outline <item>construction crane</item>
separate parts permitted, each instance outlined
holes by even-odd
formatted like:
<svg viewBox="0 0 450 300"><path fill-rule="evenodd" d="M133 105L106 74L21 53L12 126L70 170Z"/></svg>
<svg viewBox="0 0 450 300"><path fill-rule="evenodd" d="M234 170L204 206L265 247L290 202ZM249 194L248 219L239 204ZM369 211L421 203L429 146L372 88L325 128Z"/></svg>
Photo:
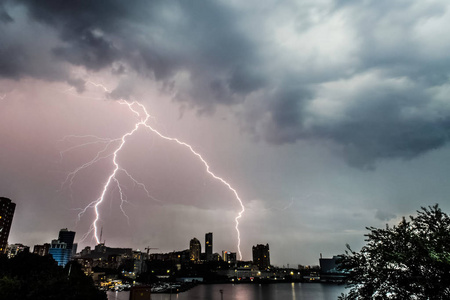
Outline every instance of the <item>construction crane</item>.
<svg viewBox="0 0 450 300"><path fill-rule="evenodd" d="M147 258L149 254L149 252L150 250L155 249L159 249L157 248L152 248L149 246L143 249L147 250Z"/></svg>

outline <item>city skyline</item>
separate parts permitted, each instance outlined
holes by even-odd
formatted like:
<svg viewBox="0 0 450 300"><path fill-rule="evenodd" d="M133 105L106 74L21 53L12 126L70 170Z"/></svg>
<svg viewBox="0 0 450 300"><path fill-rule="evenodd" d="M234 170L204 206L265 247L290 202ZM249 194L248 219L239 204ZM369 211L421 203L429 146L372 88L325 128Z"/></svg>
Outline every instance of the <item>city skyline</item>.
<svg viewBox="0 0 450 300"><path fill-rule="evenodd" d="M13 258L18 252L25 251L44 256L50 254L59 265L64 267L73 257L86 254L90 252L92 247L88 246L78 252L77 245L75 238L76 232L68 230L66 227L59 230L58 239L54 239L49 243L38 244L29 246L18 243L12 244L7 244L5 251L9 248L16 251L11 253ZM204 253L202 252L201 241L195 237L190 240L188 249L179 250L173 250L166 253L160 252L155 252L150 254L150 250L160 250L157 248L144 248L148 252L144 259L150 259L150 255L169 254L177 252L188 252L187 260L195 263L200 262L205 263L220 259L231 264L245 260L238 260L235 252L222 250L222 256L218 252L214 252L212 247L213 233L209 232L205 234L204 244L205 243ZM251 262L262 270L264 270L270 267L270 257L269 244L252 246L252 257ZM103 242L93 246L98 252L103 253L103 249L109 248L120 252L126 251L143 254L146 252L139 249L133 249L126 246L128 245L121 245L115 249L109 247ZM19 250L15 249L20 246Z"/></svg>
<svg viewBox="0 0 450 300"><path fill-rule="evenodd" d="M414 215L421 206L439 204L443 211L450 212L448 177L450 102L448 98L450 72L449 43L444 32L450 22L450 4L442 0L422 2L372 1L354 2L335 0L324 1L246 2L209 1L201 4L182 1L139 1L131 3L111 0L107 7L94 1L67 1L60 5L53 1L32 2L7 0L0 3L0 135L3 139L0 154L0 196L12 199L16 207L8 242L34 245L55 240L55 229L68 228L75 231L79 249L97 244L95 234L103 227L103 240L113 247L128 245L134 249L159 248L162 252L186 248L186 241L213 231L215 252L226 251L238 253L237 216L242 209L231 189L211 176L200 159L186 147L163 138L148 128L140 128L132 135L127 135L120 152L114 153L123 137L142 121L143 111L137 113L122 100L139 101L149 114L148 123L164 135L187 143L208 162L209 170L229 183L238 193L245 207L239 225L243 260L251 260L253 245L269 243L272 265L314 264L321 253L327 257L343 253L347 243L357 250L363 245L367 226L382 227L400 222L402 216ZM93 203L102 197L104 201L97 207ZM116 178L109 175L118 169Z"/></svg>

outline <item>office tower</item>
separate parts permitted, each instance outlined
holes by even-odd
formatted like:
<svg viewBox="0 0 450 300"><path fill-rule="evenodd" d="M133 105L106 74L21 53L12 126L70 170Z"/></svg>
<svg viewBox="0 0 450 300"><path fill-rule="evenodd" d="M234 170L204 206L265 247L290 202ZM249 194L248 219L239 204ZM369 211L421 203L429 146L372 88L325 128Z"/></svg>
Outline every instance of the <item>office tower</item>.
<svg viewBox="0 0 450 300"><path fill-rule="evenodd" d="M9 198L0 197L0 254L6 253L8 243L8 239L10 231L12 221L16 205Z"/></svg>
<svg viewBox="0 0 450 300"><path fill-rule="evenodd" d="M253 263L258 266L259 270L265 270L269 268L270 268L270 256L269 245L258 244L257 246L253 246L252 249L253 259Z"/></svg>
<svg viewBox="0 0 450 300"><path fill-rule="evenodd" d="M199 261L200 259L201 249L201 245L200 241L196 238L194 238L190 240L190 260L193 261Z"/></svg>
<svg viewBox="0 0 450 300"><path fill-rule="evenodd" d="M61 266L65 266L70 260L72 256L73 252L75 232L70 231L66 228L60 230L58 240L53 240L50 247L49 252L57 262Z"/></svg>
<svg viewBox="0 0 450 300"><path fill-rule="evenodd" d="M66 228L62 229L61 229L59 233L58 240L67 244L67 248L72 250L73 246L75 233L76 232L70 231Z"/></svg>
<svg viewBox="0 0 450 300"><path fill-rule="evenodd" d="M48 243L46 243L42 245L35 245L33 251L34 254L37 254L41 256L45 256L45 255L49 254L50 244Z"/></svg>
<svg viewBox="0 0 450 300"><path fill-rule="evenodd" d="M49 248L49 253L58 264L58 265L63 267L69 262L71 258L72 250L67 248L67 244L65 242L61 242L58 240L52 240L50 250Z"/></svg>
<svg viewBox="0 0 450 300"><path fill-rule="evenodd" d="M210 232L205 234L205 245L206 261L212 261L213 259L213 233Z"/></svg>

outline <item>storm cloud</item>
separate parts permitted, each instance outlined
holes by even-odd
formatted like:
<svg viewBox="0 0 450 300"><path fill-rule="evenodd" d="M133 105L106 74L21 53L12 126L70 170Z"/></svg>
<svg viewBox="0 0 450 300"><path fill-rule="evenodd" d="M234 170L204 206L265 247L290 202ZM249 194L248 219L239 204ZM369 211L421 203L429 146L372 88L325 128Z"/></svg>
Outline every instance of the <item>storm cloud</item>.
<svg viewBox="0 0 450 300"><path fill-rule="evenodd" d="M246 209L240 221L244 259L251 258L251 245L270 243L273 264L316 264L320 252L326 256L342 253L347 242L355 249L363 243L365 227L393 224L403 215L414 214L418 207L437 204L448 210L448 177L450 109L449 93L450 43L446 32L450 25L450 5L444 0L416 1L348 1L344 0L260 1L197 1L47 0L43 1L5 0L0 2L0 134L2 138L0 188L1 194L17 202L17 210L10 241L31 245L51 241L59 228L72 227L80 238L79 249L95 240L80 240L83 233L89 232L94 212L89 209L77 224L79 210L97 199L112 167L110 152L114 145L102 152L108 139L117 140L143 116L127 109L119 99L139 100L152 116L148 122L165 134L187 142L207 160L215 174L224 178L238 190ZM121 167L146 186L151 197L122 171L117 176L129 202L122 202L117 189L111 188L101 208L100 221L109 245L139 248L155 245L163 251L184 250L191 236L202 238L205 232L215 232L215 251L236 251L235 216L240 207L227 188L208 176L202 163L184 148L141 128L126 143L117 158ZM71 181L66 176L99 154L106 156L84 169Z"/></svg>
<svg viewBox="0 0 450 300"><path fill-rule="evenodd" d="M29 76L49 80L63 80L83 91L83 80L67 70L69 66L80 66L91 71L109 70L121 78L127 73L134 73L170 87L176 101L187 103L199 111L213 112L218 105L241 107L242 127L274 144L294 143L304 139L331 141L350 164L362 167L371 166L379 159L412 158L448 143L450 107L445 93L449 90L450 44L444 29L449 27L449 5L444 1L415 2L403 1L368 1L362 2L334 1L290 3L242 4L217 1L199 2L171 1L63 1L44 1L6 1L0 8L0 19L3 24L0 51L0 77L18 79ZM44 25L54 33L46 38L33 38ZM133 92L122 85L120 95L130 96ZM250 107L259 113L245 112Z"/></svg>

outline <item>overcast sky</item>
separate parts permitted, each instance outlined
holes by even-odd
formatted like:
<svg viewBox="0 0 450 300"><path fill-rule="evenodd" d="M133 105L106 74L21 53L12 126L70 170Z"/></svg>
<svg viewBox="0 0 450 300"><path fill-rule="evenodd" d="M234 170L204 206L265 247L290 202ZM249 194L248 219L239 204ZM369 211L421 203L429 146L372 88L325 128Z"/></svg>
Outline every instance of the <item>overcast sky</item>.
<svg viewBox="0 0 450 300"><path fill-rule="evenodd" d="M276 265L317 264L320 253L327 257L342 253L347 242L357 251L363 244L366 225L380 227L398 222L401 216L414 214L420 207L439 203L444 211L450 212L449 193L450 65L450 4L443 0L412 1L398 0L349 1L345 0L259 1L90 1L19 1L3 0L0 4L0 196L11 198L17 205L9 241L33 246L56 239L60 228L75 230L79 248L96 245L92 233L82 238L92 225L94 214L92 206L78 219L80 210L99 198L114 167L112 154L120 143L111 141L133 130L140 118L119 100L140 101L151 115L148 124L163 134L188 143L208 162L211 171L236 189L246 209L239 223L243 259L250 261L252 245L269 243L271 251L271 262ZM151 246L162 252L187 249L191 238L196 237L203 243L205 232L214 232L214 252L237 251L237 235L234 220L241 208L233 193L222 183L209 175L201 161L185 147L160 138L149 130L140 127L126 142L115 158L121 169L107 191L99 209L103 238L108 246L140 248ZM119 185L126 198L121 204Z"/></svg>

